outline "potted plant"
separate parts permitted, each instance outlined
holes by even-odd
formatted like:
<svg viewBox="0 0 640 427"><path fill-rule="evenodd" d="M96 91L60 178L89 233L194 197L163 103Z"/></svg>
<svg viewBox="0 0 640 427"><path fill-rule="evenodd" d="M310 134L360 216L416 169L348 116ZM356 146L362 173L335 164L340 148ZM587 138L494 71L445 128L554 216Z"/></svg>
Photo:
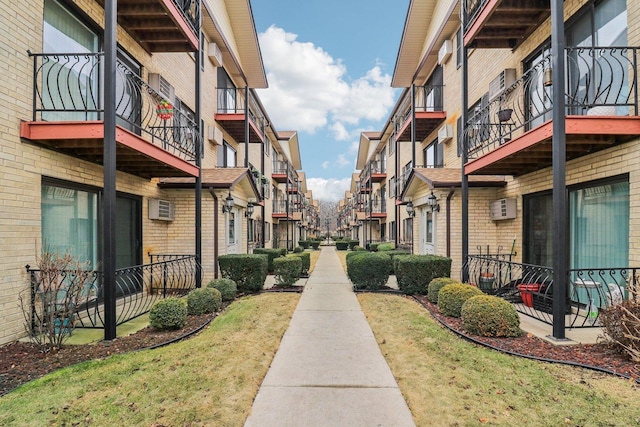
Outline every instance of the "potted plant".
<svg viewBox="0 0 640 427"><path fill-rule="evenodd" d="M513 112L513 110L509 108L505 108L498 111L498 118L500 122L505 122L510 120Z"/></svg>

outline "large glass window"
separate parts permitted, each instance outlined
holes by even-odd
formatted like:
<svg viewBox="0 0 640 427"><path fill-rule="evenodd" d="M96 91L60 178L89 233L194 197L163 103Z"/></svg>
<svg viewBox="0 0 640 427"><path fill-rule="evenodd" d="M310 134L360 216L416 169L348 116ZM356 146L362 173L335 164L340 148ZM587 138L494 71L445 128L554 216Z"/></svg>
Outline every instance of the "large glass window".
<svg viewBox="0 0 640 427"><path fill-rule="evenodd" d="M429 168L443 167L443 145L439 144L437 140L436 140L423 149L423 155L424 167Z"/></svg>
<svg viewBox="0 0 640 427"><path fill-rule="evenodd" d="M236 151L230 144L225 141L221 146L218 146L217 153L217 167L236 167Z"/></svg>

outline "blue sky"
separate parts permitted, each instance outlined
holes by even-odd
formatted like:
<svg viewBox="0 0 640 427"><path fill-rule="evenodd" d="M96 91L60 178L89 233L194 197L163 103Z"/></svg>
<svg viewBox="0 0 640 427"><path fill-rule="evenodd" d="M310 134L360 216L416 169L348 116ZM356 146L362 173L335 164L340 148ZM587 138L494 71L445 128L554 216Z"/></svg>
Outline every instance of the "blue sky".
<svg viewBox="0 0 640 427"><path fill-rule="evenodd" d="M349 185L354 166L360 132L381 130L399 93L398 89L392 89L390 85L409 0L252 0L251 3L269 85L269 89L259 90L258 94L277 130L298 130L303 169L307 175L307 182L316 199L335 200L341 199Z"/></svg>

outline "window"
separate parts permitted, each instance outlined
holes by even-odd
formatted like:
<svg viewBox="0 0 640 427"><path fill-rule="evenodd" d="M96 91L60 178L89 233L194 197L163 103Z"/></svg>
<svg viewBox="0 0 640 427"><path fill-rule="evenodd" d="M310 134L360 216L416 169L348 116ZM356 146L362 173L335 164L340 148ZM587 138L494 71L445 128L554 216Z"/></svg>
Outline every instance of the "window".
<svg viewBox="0 0 640 427"><path fill-rule="evenodd" d="M236 113L238 109L243 110L243 105L237 101L237 90L231 79L223 68L219 67L217 70L217 83L218 91L217 108L218 112L229 113Z"/></svg>
<svg viewBox="0 0 640 427"><path fill-rule="evenodd" d="M390 230L390 239L395 240L396 240L397 234L396 223L397 222L393 221L389 224Z"/></svg>
<svg viewBox="0 0 640 427"><path fill-rule="evenodd" d="M457 157L461 157L463 149L464 149L464 139L463 141L464 136L462 128L462 117L458 117L456 124L457 146Z"/></svg>
<svg viewBox="0 0 640 427"><path fill-rule="evenodd" d="M406 218L403 222L403 229L404 241L405 243L409 243L413 242L413 218Z"/></svg>
<svg viewBox="0 0 640 427"><path fill-rule="evenodd" d="M389 189L389 198L395 197L396 193L396 181L395 176L392 176L389 181L390 182Z"/></svg>
<svg viewBox="0 0 640 427"><path fill-rule="evenodd" d="M221 168L232 167L236 167L236 150L227 142L223 140L223 144L217 148L217 167L223 167Z"/></svg>
<svg viewBox="0 0 640 427"><path fill-rule="evenodd" d="M456 41L456 66L457 68L461 67L464 53L463 45L462 28L461 26L456 33L455 39Z"/></svg>
<svg viewBox="0 0 640 427"><path fill-rule="evenodd" d="M436 140L423 149L423 155L424 167L429 168L436 168L443 167L443 145L438 143L437 138Z"/></svg>
<svg viewBox="0 0 640 427"><path fill-rule="evenodd" d="M265 224L265 242L270 241L271 239L271 223L267 222Z"/></svg>
<svg viewBox="0 0 640 427"><path fill-rule="evenodd" d="M228 236L228 240L227 244L230 245L235 244L236 237L235 234L235 212L231 211L228 215L228 224L227 228Z"/></svg>
<svg viewBox="0 0 640 427"><path fill-rule="evenodd" d="M247 226L248 242L254 242L255 236L259 234L257 233L256 232L255 227L256 223L252 218L248 218L247 221Z"/></svg>

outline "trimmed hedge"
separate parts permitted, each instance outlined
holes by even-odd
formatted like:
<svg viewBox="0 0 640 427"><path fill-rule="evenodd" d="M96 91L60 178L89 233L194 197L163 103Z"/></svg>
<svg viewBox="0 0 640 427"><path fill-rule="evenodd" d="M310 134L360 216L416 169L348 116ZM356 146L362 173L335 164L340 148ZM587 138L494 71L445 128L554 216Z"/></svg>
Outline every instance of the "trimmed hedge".
<svg viewBox="0 0 640 427"><path fill-rule="evenodd" d="M383 242L385 243L381 243L377 246L377 250L380 251L390 251L395 249L395 243L393 242Z"/></svg>
<svg viewBox="0 0 640 427"><path fill-rule="evenodd" d="M268 257L268 272L271 273L274 271L273 260L281 256L286 255L286 248L284 254L282 252L282 248L255 248L253 251L254 254L266 254Z"/></svg>
<svg viewBox="0 0 640 427"><path fill-rule="evenodd" d="M404 255L395 257L394 267L399 289L406 294L427 294L427 288L429 283L436 277L449 277L451 270L451 259L446 257L431 255Z"/></svg>
<svg viewBox="0 0 640 427"><path fill-rule="evenodd" d="M179 329L185 326L187 314L187 303L182 299L174 297L167 297L167 298L157 301L151 308L149 312L149 320L152 327L159 329Z"/></svg>
<svg viewBox="0 0 640 427"><path fill-rule="evenodd" d="M348 246L350 250L354 250L355 246L357 246L359 242L358 240L349 240L348 242Z"/></svg>
<svg viewBox="0 0 640 427"><path fill-rule="evenodd" d="M222 303L222 297L220 291L214 288L205 287L207 288L197 288L190 291L187 296L187 309L188 315L194 315L196 316L213 313L219 310Z"/></svg>
<svg viewBox="0 0 640 427"><path fill-rule="evenodd" d="M391 258L386 254L355 251L347 254L346 260L348 276L356 289L378 290L385 286L389 278L389 273L391 266Z"/></svg>
<svg viewBox="0 0 640 427"><path fill-rule="evenodd" d="M299 240L299 246L300 246L304 249L308 249L310 245L310 242L306 240Z"/></svg>
<svg viewBox="0 0 640 427"><path fill-rule="evenodd" d="M427 298L431 303L437 304L438 300L438 295L441 288L449 284L460 283L456 280L448 277L438 277L440 278L435 278L430 282L428 286Z"/></svg>
<svg viewBox="0 0 640 427"><path fill-rule="evenodd" d="M438 299L438 306L441 312L445 315L458 318L461 314L461 310L463 305L469 298L480 295L485 295L482 291L474 286L467 284L455 283L444 286L439 292Z"/></svg>
<svg viewBox="0 0 640 427"><path fill-rule="evenodd" d="M312 248L312 249L317 250L319 248L320 242L321 241L316 240L312 240L311 242L310 240L310 244Z"/></svg>
<svg viewBox="0 0 640 427"><path fill-rule="evenodd" d="M499 297L488 295L477 295L466 300L462 306L461 311L461 319L465 330L472 334L490 337L516 337L521 335L519 316L512 304Z"/></svg>
<svg viewBox="0 0 640 427"><path fill-rule="evenodd" d="M295 253L287 255L289 256L293 256L298 257L300 258L302 262L301 271L301 275L305 276L309 274L308 273L310 268L310 252L301 252L299 253Z"/></svg>
<svg viewBox="0 0 640 427"><path fill-rule="evenodd" d="M389 274L395 274L396 260L399 256L403 256L410 255L412 254L408 251L399 249L398 250L394 250L384 251L384 253L390 256L392 260L392 269Z"/></svg>
<svg viewBox="0 0 640 427"><path fill-rule="evenodd" d="M218 278L210 281L207 285L208 288L213 288L218 290L221 294L222 301L231 301L235 299L237 291L237 284L233 280L226 278Z"/></svg>
<svg viewBox="0 0 640 427"><path fill-rule="evenodd" d="M336 249L339 250L348 250L349 248L349 242L345 241L336 241Z"/></svg>
<svg viewBox="0 0 640 427"><path fill-rule="evenodd" d="M274 259L274 271L276 282L276 286L288 287L293 285L300 277L302 266L302 259L297 256L289 256L285 257Z"/></svg>
<svg viewBox="0 0 640 427"><path fill-rule="evenodd" d="M379 251L378 250L379 243L370 243L369 246L369 250L373 252Z"/></svg>
<svg viewBox="0 0 640 427"><path fill-rule="evenodd" d="M230 254L218 256L218 260L222 277L233 280L237 285L238 292L247 293L258 292L263 289L267 275L268 263L268 254Z"/></svg>

